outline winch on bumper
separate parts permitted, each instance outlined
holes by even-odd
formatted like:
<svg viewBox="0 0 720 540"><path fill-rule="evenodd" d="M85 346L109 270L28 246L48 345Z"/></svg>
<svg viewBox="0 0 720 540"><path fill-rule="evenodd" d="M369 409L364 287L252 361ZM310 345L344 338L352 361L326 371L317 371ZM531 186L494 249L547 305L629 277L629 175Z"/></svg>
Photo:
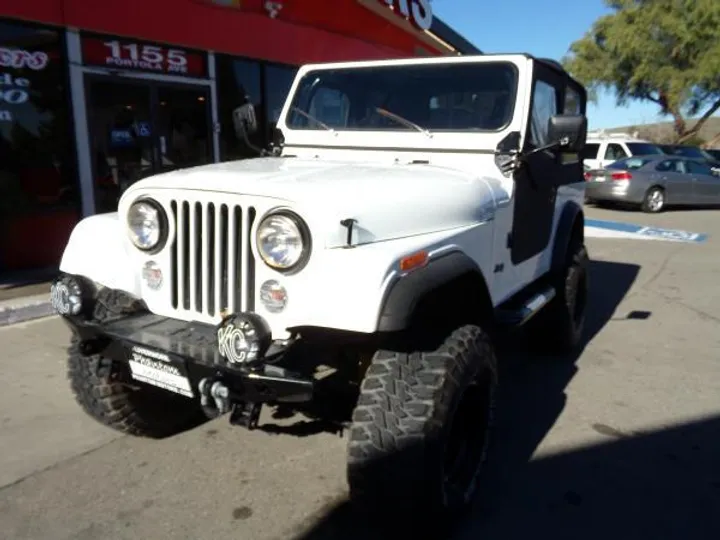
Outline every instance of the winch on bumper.
<svg viewBox="0 0 720 540"><path fill-rule="evenodd" d="M148 312L142 303L118 291L110 291L127 298L127 304L134 303L133 309L124 309L103 320L91 315L100 301L94 287L84 279L63 274L51 285L51 301L56 312L61 315L78 337L83 355L98 354L126 365L132 379L193 399L198 399L205 410L214 415L230 413L230 422L253 429L256 425L262 404L307 402L313 399L314 379L290 371L274 363L291 361L296 351L293 340L273 342L268 324L256 313L230 313L217 326L168 318Z"/></svg>

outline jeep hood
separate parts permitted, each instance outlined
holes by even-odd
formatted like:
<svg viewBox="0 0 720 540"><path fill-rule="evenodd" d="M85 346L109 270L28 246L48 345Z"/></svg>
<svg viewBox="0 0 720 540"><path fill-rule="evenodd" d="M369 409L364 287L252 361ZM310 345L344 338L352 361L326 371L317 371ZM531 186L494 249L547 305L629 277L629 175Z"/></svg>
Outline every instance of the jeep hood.
<svg viewBox="0 0 720 540"><path fill-rule="evenodd" d="M347 231L339 222L350 217L356 221L353 243L366 243L399 238L466 226L491 217L496 207L496 197L491 186L492 180L454 169L424 164L391 164L344 161L333 161L292 158L255 158L177 170L144 179L133 185L124 195L130 197L135 189L197 190L276 199L278 203L293 208L307 221L316 239L324 238L325 247L338 247L346 244Z"/></svg>

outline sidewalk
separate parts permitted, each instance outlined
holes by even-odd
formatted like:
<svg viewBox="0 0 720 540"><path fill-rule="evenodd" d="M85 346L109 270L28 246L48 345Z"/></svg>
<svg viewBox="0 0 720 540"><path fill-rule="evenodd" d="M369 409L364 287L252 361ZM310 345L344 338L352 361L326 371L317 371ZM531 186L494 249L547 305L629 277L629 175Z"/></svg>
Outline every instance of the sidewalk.
<svg viewBox="0 0 720 540"><path fill-rule="evenodd" d="M57 271L56 269L41 269L20 273L0 275L0 327L35 319L50 316L54 314L49 301L50 284Z"/></svg>

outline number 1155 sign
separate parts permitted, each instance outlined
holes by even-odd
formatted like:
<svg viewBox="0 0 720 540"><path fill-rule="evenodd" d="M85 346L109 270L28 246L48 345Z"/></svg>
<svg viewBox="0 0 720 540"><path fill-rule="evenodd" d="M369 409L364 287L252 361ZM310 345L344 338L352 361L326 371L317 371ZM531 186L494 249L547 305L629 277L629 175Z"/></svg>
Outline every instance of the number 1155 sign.
<svg viewBox="0 0 720 540"><path fill-rule="evenodd" d="M199 77L206 77L206 69L205 54L195 52L176 47L169 47L139 42L114 39L105 39L93 37L84 37L82 41L83 62L87 65L97 65L122 70L140 71Z"/></svg>

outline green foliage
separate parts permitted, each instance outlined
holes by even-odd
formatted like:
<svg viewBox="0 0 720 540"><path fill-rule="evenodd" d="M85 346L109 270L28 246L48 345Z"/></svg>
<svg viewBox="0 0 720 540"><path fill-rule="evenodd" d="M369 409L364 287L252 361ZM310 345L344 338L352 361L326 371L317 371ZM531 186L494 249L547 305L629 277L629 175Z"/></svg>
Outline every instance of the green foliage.
<svg viewBox="0 0 720 540"><path fill-rule="evenodd" d="M662 113L673 117L676 139L681 141L692 137L709 117L720 109L720 0L604 0L613 13L598 18L583 38L571 44L569 55L563 59L563 66L586 86L592 100L600 89L615 90L618 105L624 105L633 100L645 100L657 103ZM693 128L688 128L685 117L698 115L701 111L705 111Z"/></svg>

